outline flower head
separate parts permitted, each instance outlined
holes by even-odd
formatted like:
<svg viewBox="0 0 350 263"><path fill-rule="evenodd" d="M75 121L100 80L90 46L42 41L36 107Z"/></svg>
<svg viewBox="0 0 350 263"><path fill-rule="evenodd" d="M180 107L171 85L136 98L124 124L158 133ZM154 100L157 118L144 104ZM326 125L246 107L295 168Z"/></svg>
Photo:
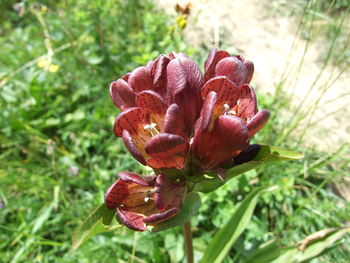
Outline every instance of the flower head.
<svg viewBox="0 0 350 263"><path fill-rule="evenodd" d="M223 163L235 157L249 145L249 140L265 125L269 118L269 112L265 110L258 111L256 98L254 90L249 84L252 78L254 67L252 62L245 60L240 56L231 56L228 52L212 50L209 55L204 65L205 72L202 74L197 64L185 55L173 53L160 56L143 67L137 68L111 84L110 92L113 103L123 111L115 120L114 131L117 137L122 137L127 148L138 161L155 169L168 169L185 170L189 167L196 167L197 171L215 170L221 167Z"/></svg>
<svg viewBox="0 0 350 263"><path fill-rule="evenodd" d="M179 211L182 202L182 198L185 190L183 182L174 182L166 176L161 174L156 177L154 176L142 177L136 173L126 172L122 172L119 174L119 178L107 191L105 197L105 203L108 209L117 209L118 217L122 223L132 230L143 231L147 229L147 225L155 225L176 215Z"/></svg>

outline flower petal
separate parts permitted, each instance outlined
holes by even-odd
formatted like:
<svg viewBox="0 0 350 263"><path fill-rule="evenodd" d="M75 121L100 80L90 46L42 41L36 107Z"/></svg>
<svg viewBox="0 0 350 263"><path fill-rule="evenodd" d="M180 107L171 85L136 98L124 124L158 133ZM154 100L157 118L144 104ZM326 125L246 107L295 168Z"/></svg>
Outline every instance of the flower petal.
<svg viewBox="0 0 350 263"><path fill-rule="evenodd" d="M185 57L184 56L180 58L181 62L182 65L186 73L187 77L187 79L192 89L198 92L199 94L201 87L202 87L204 83L204 79L199 67L197 63L190 59L191 58Z"/></svg>
<svg viewBox="0 0 350 263"><path fill-rule="evenodd" d="M246 121L249 121L257 112L257 103L256 96L254 90L250 85L246 84L243 85L239 87L240 95L239 101L237 103L238 105L236 110L237 114L237 116Z"/></svg>
<svg viewBox="0 0 350 263"><path fill-rule="evenodd" d="M144 231L148 228L146 228L146 224L144 222L144 217L140 215L130 211L125 210L122 208L118 208L117 210L117 214L122 223L129 228L136 231Z"/></svg>
<svg viewBox="0 0 350 263"><path fill-rule="evenodd" d="M248 61L244 61L244 65L246 66L248 73L247 77L246 82L247 83L249 84L253 76L254 70L254 65L252 61L246 60Z"/></svg>
<svg viewBox="0 0 350 263"><path fill-rule="evenodd" d="M166 94L166 90L167 72L167 66L169 63L171 59L167 56L162 54L155 60L153 64L150 72L151 76L153 79L153 86L156 92L157 91L163 98Z"/></svg>
<svg viewBox="0 0 350 263"><path fill-rule="evenodd" d="M215 69L218 62L222 59L226 57L229 57L230 55L228 52L224 51L219 51L216 49L212 49L209 54L204 64L205 74L205 82L214 77L215 77Z"/></svg>
<svg viewBox="0 0 350 263"><path fill-rule="evenodd" d="M145 148L146 153L150 155L152 158L147 160L147 164L153 168L157 169L164 168L171 168L182 169L185 165L185 163L188 152L189 145L181 136L164 133L160 133L153 137L146 143Z"/></svg>
<svg viewBox="0 0 350 263"><path fill-rule="evenodd" d="M139 174L131 172L120 172L118 175L118 177L124 181L133 182L140 185L145 186L153 186L155 183L155 176L153 176L141 177Z"/></svg>
<svg viewBox="0 0 350 263"><path fill-rule="evenodd" d="M124 110L128 108L129 107L134 107L135 105L135 94L131 87L129 86L127 82L122 79L118 79L118 80L111 83L110 88L110 95L114 104L122 110Z"/></svg>
<svg viewBox="0 0 350 263"><path fill-rule="evenodd" d="M213 91L207 95L205 100L200 114L201 118L199 119L200 123L197 124L196 129L196 133L198 129L202 131L206 129L212 130L214 123L215 119L219 116L213 115L214 111L217 100L217 93Z"/></svg>
<svg viewBox="0 0 350 263"><path fill-rule="evenodd" d="M227 104L231 107L235 106L240 96L240 92L236 85L226 77L224 76L221 76L210 79L203 87L201 93L202 98L205 99L209 92L214 91L217 93L217 103L222 104Z"/></svg>
<svg viewBox="0 0 350 263"><path fill-rule="evenodd" d="M155 193L154 197L155 203L157 208L162 211L163 210L174 207L178 208L181 206L183 194L184 194L184 182L175 182L168 177L168 176L161 174L160 173L157 177L155 185Z"/></svg>
<svg viewBox="0 0 350 263"><path fill-rule="evenodd" d="M143 222L153 225L161 222L171 218L172 217L176 215L179 211L179 209L177 208L172 208L163 212L157 213L159 214L154 214L145 218L144 218Z"/></svg>
<svg viewBox="0 0 350 263"><path fill-rule="evenodd" d="M268 110L264 109L263 109L253 116L251 120L247 123L247 125L249 132L249 136L251 137L255 135L259 130L263 128L268 121L270 116L270 112Z"/></svg>
<svg viewBox="0 0 350 263"><path fill-rule="evenodd" d="M128 131L129 132L131 136L138 134L140 127L140 125L143 130L142 124L149 122L149 115L147 111L145 109L137 107L133 107L123 112L118 115L115 121L114 128L114 132L117 137L122 137L122 134L124 129Z"/></svg>
<svg viewBox="0 0 350 263"><path fill-rule="evenodd" d="M205 131L196 133L193 143L191 147L194 153L201 163L204 169L213 169L222 163L232 158L241 152L240 151L247 147L249 136L247 127L240 118L230 115L221 115L215 122L213 130L211 132Z"/></svg>
<svg viewBox="0 0 350 263"><path fill-rule="evenodd" d="M120 79L122 79L127 82L128 82L129 77L131 73L130 72L126 74Z"/></svg>
<svg viewBox="0 0 350 263"><path fill-rule="evenodd" d="M203 83L203 77L201 73L197 64L187 57L180 55L178 57L170 61L167 68L167 76L168 80L167 85L168 92L167 97L168 103L177 103L181 111L182 118L184 118L186 135L190 137L193 133L195 121L196 121L199 115L202 103L202 101L199 95L201 87Z"/></svg>
<svg viewBox="0 0 350 263"><path fill-rule="evenodd" d="M218 76L225 76L227 77L234 83L238 86L243 85L241 84L247 83L247 79L249 74L247 69L243 62L239 59L236 57L226 57L219 61L217 65L216 64L215 75Z"/></svg>
<svg viewBox="0 0 350 263"><path fill-rule="evenodd" d="M167 67L167 98L173 102L172 100L174 99L175 95L185 89L188 84L187 75L182 65L180 58L177 57L172 60L169 63Z"/></svg>
<svg viewBox="0 0 350 263"><path fill-rule="evenodd" d="M167 108L167 106L163 99L157 92L149 90L148 90L140 92L137 96L136 101L136 105L147 110L150 114L151 119L156 123L159 129L161 129L163 125L163 121Z"/></svg>
<svg viewBox="0 0 350 263"><path fill-rule="evenodd" d="M162 132L167 133L178 135L183 137L185 136L184 127L184 122L178 105L174 103L168 107L164 119L163 128Z"/></svg>
<svg viewBox="0 0 350 263"><path fill-rule="evenodd" d="M125 145L133 157L139 162L144 165L146 165L146 161L143 155L137 146L134 142L132 138L127 130L123 130L122 136Z"/></svg>
<svg viewBox="0 0 350 263"><path fill-rule="evenodd" d="M114 209L123 205L126 207L136 207L145 204L145 199L152 188L154 184L145 181L140 177L136 174L130 172L129 175L125 175L129 172L124 172L124 176L132 176L135 181L129 180L123 180L122 174L120 179L118 179L115 183L110 186L105 195L105 204L108 209ZM141 183L137 182L138 179Z"/></svg>
<svg viewBox="0 0 350 263"><path fill-rule="evenodd" d="M149 73L149 72L146 67L139 67L132 71L128 79L128 83L136 93L138 93L144 90L153 90L153 82Z"/></svg>

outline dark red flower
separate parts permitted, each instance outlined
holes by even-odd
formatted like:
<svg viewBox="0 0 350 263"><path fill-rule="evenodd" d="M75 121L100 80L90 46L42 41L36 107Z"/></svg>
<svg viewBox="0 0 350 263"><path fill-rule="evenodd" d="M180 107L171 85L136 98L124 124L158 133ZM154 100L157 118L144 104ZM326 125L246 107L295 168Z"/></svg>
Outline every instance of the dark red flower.
<svg viewBox="0 0 350 263"><path fill-rule="evenodd" d="M181 205L185 189L183 182L174 182L166 176L161 174L156 177L155 176L143 177L135 173L127 172L121 172L119 175L119 179L112 185L108 189L105 196L105 204L108 209L117 209L117 215L121 222L130 229L138 231L145 231L148 225L156 225L161 222L169 219L178 213Z"/></svg>
<svg viewBox="0 0 350 263"><path fill-rule="evenodd" d="M150 62L144 67L140 67L111 84L110 91L113 102L124 111L116 119L114 129L116 135L123 138L125 145L134 157L141 163L156 169L170 168L181 169L191 166L202 170L215 170L223 163L233 158L249 145L250 138L264 126L269 118L269 112L265 110L258 111L255 93L249 83L252 77L254 69L253 63L245 60L240 56L231 56L225 51L212 50L209 55L204 65L205 71L204 78L200 71L198 65L189 58L183 54L172 53L168 56L162 54L155 60Z"/></svg>

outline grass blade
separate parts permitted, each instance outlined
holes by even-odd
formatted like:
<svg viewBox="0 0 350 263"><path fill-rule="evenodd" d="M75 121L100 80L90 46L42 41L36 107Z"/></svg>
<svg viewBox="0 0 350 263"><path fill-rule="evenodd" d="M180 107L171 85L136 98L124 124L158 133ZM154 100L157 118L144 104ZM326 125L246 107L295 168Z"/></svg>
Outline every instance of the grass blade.
<svg viewBox="0 0 350 263"><path fill-rule="evenodd" d="M217 263L222 262L225 257L235 242L245 229L248 224L250 220L256 205L259 197L261 193L267 190L266 188L257 188L250 193L242 202L238 207L234 213L224 227L219 230L214 237L208 247L200 263Z"/></svg>

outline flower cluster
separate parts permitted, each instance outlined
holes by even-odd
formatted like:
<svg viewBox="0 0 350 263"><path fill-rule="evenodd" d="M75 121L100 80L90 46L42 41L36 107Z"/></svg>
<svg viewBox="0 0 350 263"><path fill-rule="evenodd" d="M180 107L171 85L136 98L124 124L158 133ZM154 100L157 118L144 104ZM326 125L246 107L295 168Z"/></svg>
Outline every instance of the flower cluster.
<svg viewBox="0 0 350 263"><path fill-rule="evenodd" d="M266 109L258 111L255 93L250 84L254 69L253 62L244 60L242 56L231 56L228 52L212 50L204 65L204 76L197 64L184 54L172 53L168 55L161 55L143 67L139 67L110 84L110 95L115 105L123 111L115 119L114 132L117 137L122 137L125 145L135 159L141 163L154 169L156 176L144 178L134 173L121 173L117 182L110 187L106 194L106 206L111 209L117 208L119 218L128 227L135 230L145 230L147 225L153 225L173 217L180 209L182 200L186 192L185 176L194 176L213 171L224 179L224 167L235 158L246 151L250 140L269 120L269 113ZM170 172L179 175L178 177L169 176Z"/></svg>

